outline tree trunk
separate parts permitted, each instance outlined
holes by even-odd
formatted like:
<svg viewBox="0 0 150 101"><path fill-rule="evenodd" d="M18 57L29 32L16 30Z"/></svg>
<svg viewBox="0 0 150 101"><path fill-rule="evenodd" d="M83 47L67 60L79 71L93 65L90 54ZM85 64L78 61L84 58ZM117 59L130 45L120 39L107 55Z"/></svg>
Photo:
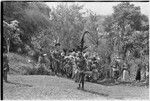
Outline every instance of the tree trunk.
<svg viewBox="0 0 150 101"><path fill-rule="evenodd" d="M7 48L7 52L9 55L10 49L10 39L8 39L10 38L6 39Z"/></svg>

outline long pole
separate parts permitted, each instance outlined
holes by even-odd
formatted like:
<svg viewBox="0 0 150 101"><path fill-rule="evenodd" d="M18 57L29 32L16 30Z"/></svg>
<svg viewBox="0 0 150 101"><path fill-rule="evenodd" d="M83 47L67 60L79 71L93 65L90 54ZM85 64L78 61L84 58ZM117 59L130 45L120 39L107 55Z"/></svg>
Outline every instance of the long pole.
<svg viewBox="0 0 150 101"><path fill-rule="evenodd" d="M7 45L7 52L9 55L10 49L10 39L8 38L6 39Z"/></svg>
<svg viewBox="0 0 150 101"><path fill-rule="evenodd" d="M81 42L80 46L81 50L79 51L83 52L84 45L85 41L84 43L84 37L86 33L90 33L87 31L85 31L82 36L81 38Z"/></svg>

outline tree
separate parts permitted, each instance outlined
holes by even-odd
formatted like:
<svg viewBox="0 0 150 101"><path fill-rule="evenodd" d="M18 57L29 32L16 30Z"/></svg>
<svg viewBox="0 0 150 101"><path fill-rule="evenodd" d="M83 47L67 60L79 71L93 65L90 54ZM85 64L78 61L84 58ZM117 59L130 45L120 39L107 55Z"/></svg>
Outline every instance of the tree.
<svg viewBox="0 0 150 101"><path fill-rule="evenodd" d="M90 34L86 35L86 42L87 46L94 46L92 47L91 47L93 52L98 52L98 48L100 44L101 41L99 40L101 39L103 35L101 35L100 30L99 32L100 27L103 27L101 26L99 27L100 24L98 23L100 19L101 20L98 15L94 14L92 11L88 11L87 14L90 15L86 17L88 18L85 20L87 20L85 25L85 29L89 31L89 33Z"/></svg>
<svg viewBox="0 0 150 101"><path fill-rule="evenodd" d="M49 50L54 50L55 49L55 45L56 41L55 43L57 37L55 35L51 29L46 29L42 30L36 33L38 33L38 36L36 36L32 37L32 41L31 42L33 45L35 50L37 50L42 53L48 53L51 51Z"/></svg>
<svg viewBox="0 0 150 101"><path fill-rule="evenodd" d="M116 22L118 26L122 29L122 34L123 34L125 30L125 26L128 24L130 25L132 29L139 30L140 30L141 24L141 16L140 7L137 7L132 4L131 4L128 2L123 2L125 3L121 3L116 6L114 6L114 12L113 14L114 22Z"/></svg>
<svg viewBox="0 0 150 101"><path fill-rule="evenodd" d="M22 42L20 39L20 35L19 37L20 33L20 29L16 27L18 27L18 24L19 22L15 20L10 22L12 23L10 24L6 23L8 22L3 21L3 26L4 30L3 34L4 32L4 39L6 43L7 49L7 53L9 53L10 47L10 41L13 40L13 42L20 43L18 42Z"/></svg>
<svg viewBox="0 0 150 101"><path fill-rule="evenodd" d="M141 31L142 29L142 19L145 19L146 22L147 18L143 16L143 18L140 11L140 7L137 7L132 4L131 4L128 2L123 2L125 3L121 3L116 6L114 6L114 14L113 12L112 16L107 17L103 24L105 28L105 31L109 32L109 33L111 36L112 41L114 49L115 50L116 50L121 54L123 54L123 59L127 58L126 57L126 54L128 50L131 50L131 47L134 49L136 49L132 47L133 46L137 46L138 45L133 42L134 41L130 38L133 38L133 33L135 33L135 31ZM130 41L132 40L132 42Z"/></svg>
<svg viewBox="0 0 150 101"><path fill-rule="evenodd" d="M59 35L59 43L61 43L62 50L63 49L71 50L75 48L76 48L79 43L80 37L83 34L81 34L84 28L84 25L85 21L83 17L83 14L85 13L80 12L83 8L83 6L78 6L80 5L74 4L69 6L66 4L62 4L58 5L55 9L54 7L53 10L51 14L52 18L53 26L53 28L52 28L54 32L58 37Z"/></svg>
<svg viewBox="0 0 150 101"><path fill-rule="evenodd" d="M128 2L125 2L121 3L116 6L114 6L114 13L111 15L106 17L104 23L103 21L104 30L108 33L107 40L107 45L110 47L112 59L110 60L113 61L115 55L120 57L126 62L130 64L134 64L130 62L132 60L136 61L137 59L141 61L143 61L140 63L143 63L144 57L147 57L149 54L148 50L147 52L149 46L148 45L148 40L149 32L148 34L149 29L148 28L149 26L148 21L148 17L144 15L142 15L140 11L140 7L137 7L132 4L131 4Z"/></svg>
<svg viewBox="0 0 150 101"><path fill-rule="evenodd" d="M3 17L6 22L11 22L9 21L15 20L19 21L19 26L22 33L21 35L20 33L20 38L24 44L24 45L26 44L30 46L31 47L33 47L31 43L31 39L32 37L37 35L37 33L36 32L42 29L45 29L50 27L50 18L49 20L50 15L49 14L51 10L46 4L38 2L3 2L3 13L4 11Z"/></svg>
<svg viewBox="0 0 150 101"><path fill-rule="evenodd" d="M104 30L105 32L109 32L110 34L112 27L113 23L113 19L112 15L110 16L106 16L106 17L102 24L104 26Z"/></svg>

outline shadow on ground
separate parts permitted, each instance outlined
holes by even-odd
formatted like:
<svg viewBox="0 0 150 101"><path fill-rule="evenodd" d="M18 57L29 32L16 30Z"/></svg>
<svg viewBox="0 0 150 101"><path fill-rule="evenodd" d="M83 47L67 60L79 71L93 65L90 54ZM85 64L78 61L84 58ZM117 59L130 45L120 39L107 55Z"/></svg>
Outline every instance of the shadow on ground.
<svg viewBox="0 0 150 101"><path fill-rule="evenodd" d="M148 88L149 84L141 82L135 83L137 82L130 82L120 81L116 83L113 81L104 81L102 82L97 82L97 84L100 84L106 86L113 86L118 85L131 86L147 86Z"/></svg>
<svg viewBox="0 0 150 101"><path fill-rule="evenodd" d="M122 85L133 85L133 83L131 82L116 82L118 83L112 82L107 81L105 82L97 82L97 84L106 85L104 86L109 86Z"/></svg>
<svg viewBox="0 0 150 101"><path fill-rule="evenodd" d="M90 93L101 96L105 96L106 97L110 95L106 94L100 93L94 91L88 90L84 90L86 89L82 90L82 91Z"/></svg>
<svg viewBox="0 0 150 101"><path fill-rule="evenodd" d="M8 81L5 83L12 84L20 86L33 87L33 85L25 84L19 83Z"/></svg>
<svg viewBox="0 0 150 101"><path fill-rule="evenodd" d="M114 86L119 84L121 83L116 83L112 80L106 80L102 81L98 81L94 83L100 84L106 86Z"/></svg>

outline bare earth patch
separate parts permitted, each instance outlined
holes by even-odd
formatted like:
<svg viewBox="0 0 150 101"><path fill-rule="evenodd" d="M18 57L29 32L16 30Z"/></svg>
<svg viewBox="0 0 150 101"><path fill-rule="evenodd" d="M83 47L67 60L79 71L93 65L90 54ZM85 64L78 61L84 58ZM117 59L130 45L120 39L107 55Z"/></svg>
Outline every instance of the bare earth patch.
<svg viewBox="0 0 150 101"><path fill-rule="evenodd" d="M24 100L33 100L37 99L46 100L50 99L59 100L63 99L64 100L83 100L104 99L104 100L111 99L111 100L116 99L120 99L118 100L125 99L148 100L149 98L149 88L145 87L140 87L128 86L120 85L108 86L97 84L86 82L85 85L85 90L78 90L77 88L77 84L72 80L61 78L54 76L49 76L33 75L28 76L24 75L9 75L8 77L9 83L5 83L4 81L3 88L3 96L4 100L17 100L15 99Z"/></svg>

